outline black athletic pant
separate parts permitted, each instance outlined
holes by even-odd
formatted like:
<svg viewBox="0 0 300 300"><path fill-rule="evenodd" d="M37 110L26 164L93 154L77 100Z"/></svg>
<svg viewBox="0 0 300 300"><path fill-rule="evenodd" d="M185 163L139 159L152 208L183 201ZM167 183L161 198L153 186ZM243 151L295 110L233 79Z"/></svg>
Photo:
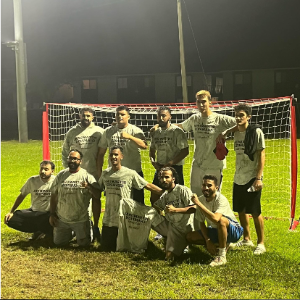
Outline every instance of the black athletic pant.
<svg viewBox="0 0 300 300"><path fill-rule="evenodd" d="M133 200L134 200L142 204L144 204L144 189L138 190L134 188L132 188L132 194ZM144 178L143 172L142 171L137 173L139 174L139 175Z"/></svg>
<svg viewBox="0 0 300 300"><path fill-rule="evenodd" d="M106 251L116 251L117 241L118 231L118 227L110 227L103 225L102 230L102 234L101 245L103 250Z"/></svg>
<svg viewBox="0 0 300 300"><path fill-rule="evenodd" d="M19 231L25 232L32 233L39 231L40 231L46 234L52 234L53 230L53 228L50 224L49 222L50 212L44 212L34 211L31 209L26 209L22 210L18 210L14 212L12 217L9 221L7 225L10 227Z"/></svg>

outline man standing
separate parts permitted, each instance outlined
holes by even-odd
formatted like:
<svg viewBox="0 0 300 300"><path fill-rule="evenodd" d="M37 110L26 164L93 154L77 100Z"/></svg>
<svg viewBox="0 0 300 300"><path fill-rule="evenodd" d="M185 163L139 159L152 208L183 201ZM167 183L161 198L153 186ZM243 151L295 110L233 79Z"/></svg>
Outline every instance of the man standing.
<svg viewBox="0 0 300 300"><path fill-rule="evenodd" d="M157 111L157 120L160 127L155 131L151 132L151 144L149 153L151 162L153 166L156 170L153 181L153 184L159 185L158 172L163 167L173 167L176 171L178 175L179 179L179 184L184 185L183 166L184 162L184 158L189 154L189 150L187 138L185 134L182 129L175 125L171 124L171 112L169 108L165 106L160 106Z"/></svg>
<svg viewBox="0 0 300 300"><path fill-rule="evenodd" d="M122 146L114 146L110 149L109 158L111 166L103 171L99 181L100 189L106 191L106 197L105 210L103 219L102 236L102 245L104 250L109 251L115 251L118 233L119 219L119 212L120 200L124 198L132 198L133 188L140 190L144 188L154 193L162 194L162 190L158 187L146 181L135 171L121 165L121 161L123 161Z"/></svg>
<svg viewBox="0 0 300 300"><path fill-rule="evenodd" d="M147 149L147 145L145 141L145 137L143 131L136 126L128 123L130 116L128 107L124 106L120 106L116 108L116 120L117 124L106 128L99 144L98 161L97 159L98 167L98 175L101 176L105 154L107 149L117 145L121 146L123 149L123 159L122 164L123 166L136 171L142 178L143 176L141 161L141 156L140 149ZM133 188L133 199L143 204L144 204L144 193L143 189L139 190ZM109 159L109 164L111 167L111 162Z"/></svg>
<svg viewBox="0 0 300 300"><path fill-rule="evenodd" d="M226 245L239 240L243 233L243 229L238 222L234 214L226 197L218 192L217 179L214 175L205 175L203 179L202 190L203 195L198 198L196 194L193 195L192 200L196 207L195 219L200 222L200 230L194 231L187 234L187 241L192 244L205 245L208 251L212 255L216 255L215 259L210 264L210 266L218 266L226 264ZM206 227L205 221L208 223ZM217 245L219 248L217 251Z"/></svg>
<svg viewBox="0 0 300 300"><path fill-rule="evenodd" d="M90 225L88 213L88 208L91 196L92 198L92 203L94 222L94 226L98 227L100 212L100 190L95 178L84 169L80 167L83 156L79 150L74 149L69 152L68 159L68 168L59 172L52 185L51 190L50 217L49 222L54 228L54 243L61 246L68 244L72 237L72 231L74 231L76 236L77 242L79 246L87 246L91 243L90 230Z"/></svg>
<svg viewBox="0 0 300 300"><path fill-rule="evenodd" d="M195 209L191 200L192 196L192 191L187 187L177 184L178 180L177 172L171 167L163 167L159 172L160 185L165 191L159 199L153 205L158 209L165 212L165 220L157 226L153 227L154 230L166 238L166 259L172 263L173 263L176 257L182 254L187 245L186 234L194 229L194 215Z"/></svg>
<svg viewBox="0 0 300 300"><path fill-rule="evenodd" d="M62 159L63 165L66 169L68 166L68 154L71 149L77 149L81 151L83 155L83 159L81 165L81 167L98 179L97 162L98 145L102 136L104 129L100 127L95 125L93 121L94 117L94 110L89 107L85 107L80 110L79 116L80 118L80 123L77 124L69 130L66 134L62 149Z"/></svg>
<svg viewBox="0 0 300 300"><path fill-rule="evenodd" d="M250 238L249 215L247 214L251 214L253 219L257 235L257 246L253 253L257 255L263 254L266 250L264 243L264 225L263 218L261 214L261 201L260 203L262 189L263 171L265 160L265 144L264 135L258 124L249 125L249 121L252 113L250 105L240 104L235 107L235 114L238 130L234 134L234 149L236 153L236 169L234 177L233 198L233 210L238 212L240 221L244 229L244 239L236 244L233 245L233 248L244 246L249 246L253 247L254 245Z"/></svg>
<svg viewBox="0 0 300 300"><path fill-rule="evenodd" d="M199 110L199 113L193 115L182 123L177 125L186 131L193 131L194 137L194 155L191 169L190 182L191 190L199 196L201 193L201 182L205 174L215 175L217 177L219 189L221 188L222 178L222 171L226 166L226 161L218 159L213 151L216 147L216 138L225 130L231 128L236 124L234 118L226 115L219 114L212 112L210 108L211 102L211 96L209 92L204 90L202 90L196 93L196 104Z"/></svg>
<svg viewBox="0 0 300 300"><path fill-rule="evenodd" d="M20 193L9 213L5 215L4 223L10 227L23 232L33 233L31 240L35 240L41 238L44 234L52 235L52 228L49 222L49 218L50 200L51 196L50 189L55 177L53 174L55 167L54 163L51 161L45 160L40 163L40 168L39 175L30 177L20 191ZM31 207L28 209L16 210L28 194L31 194Z"/></svg>

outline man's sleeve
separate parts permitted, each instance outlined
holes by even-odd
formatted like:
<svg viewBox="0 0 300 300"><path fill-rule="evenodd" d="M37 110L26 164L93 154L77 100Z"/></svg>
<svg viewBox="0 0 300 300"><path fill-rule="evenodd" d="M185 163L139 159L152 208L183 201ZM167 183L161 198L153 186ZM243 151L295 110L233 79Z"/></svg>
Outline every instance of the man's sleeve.
<svg viewBox="0 0 300 300"><path fill-rule="evenodd" d="M256 130L257 136L257 150L261 150L265 149L266 145L265 147L265 140L264 135L261 129L257 128Z"/></svg>
<svg viewBox="0 0 300 300"><path fill-rule="evenodd" d="M50 189L51 193L52 194L56 193L58 190L58 185L60 176L60 172L55 178L52 184Z"/></svg>
<svg viewBox="0 0 300 300"><path fill-rule="evenodd" d="M194 205L194 204L191 199L193 195L192 191L187 187L184 186L183 192L183 196L185 203L187 206L190 205Z"/></svg>
<svg viewBox="0 0 300 300"><path fill-rule="evenodd" d="M33 179L34 178L30 177L23 186L20 190L21 194L25 197L26 196L30 193L31 193L32 189L32 184L31 184Z"/></svg>
<svg viewBox="0 0 300 300"><path fill-rule="evenodd" d="M143 131L138 127L136 127L136 129L134 133L134 137L138 138L142 140L146 140L146 138Z"/></svg>
<svg viewBox="0 0 300 300"><path fill-rule="evenodd" d="M236 121L234 117L229 116L225 115L220 115L221 117L222 131L227 129L231 128L236 125Z"/></svg>
<svg viewBox="0 0 300 300"><path fill-rule="evenodd" d="M103 134L102 135L100 141L99 139L98 147L100 148L104 148L105 150L108 146L107 139L107 130L104 130Z"/></svg>
<svg viewBox="0 0 300 300"><path fill-rule="evenodd" d="M105 188L104 181L104 176L102 176L106 173L104 172L106 171L102 172L100 179L98 181L99 187L102 192Z"/></svg>
<svg viewBox="0 0 300 300"><path fill-rule="evenodd" d="M200 222L203 223L205 222L205 217L203 213L202 212L198 206L196 209L196 211L194 217L196 219Z"/></svg>
<svg viewBox="0 0 300 300"><path fill-rule="evenodd" d="M88 173L87 174L87 178L89 183L95 188L100 190L100 187L94 176Z"/></svg>
<svg viewBox="0 0 300 300"><path fill-rule="evenodd" d="M144 188L148 183L145 179L140 176L135 170L133 173L133 175L132 186L136 189L140 190Z"/></svg>
<svg viewBox="0 0 300 300"><path fill-rule="evenodd" d="M66 168L68 167L68 163L67 158L70 150L71 142L70 143L71 139L72 133L70 129L66 134L62 148L62 163L65 169Z"/></svg>
<svg viewBox="0 0 300 300"><path fill-rule="evenodd" d="M214 213L219 213L223 215L225 215L227 211L228 205L229 205L228 201L226 197L222 195L220 195L216 202L216 208Z"/></svg>
<svg viewBox="0 0 300 300"><path fill-rule="evenodd" d="M183 129L187 132L191 131L192 129L192 127L194 119L194 115L193 115L188 118L188 119L181 123Z"/></svg>
<svg viewBox="0 0 300 300"><path fill-rule="evenodd" d="M181 128L177 128L175 132L176 136L176 143L177 147L181 150L186 148L190 145L188 145L188 141L186 135L182 129Z"/></svg>

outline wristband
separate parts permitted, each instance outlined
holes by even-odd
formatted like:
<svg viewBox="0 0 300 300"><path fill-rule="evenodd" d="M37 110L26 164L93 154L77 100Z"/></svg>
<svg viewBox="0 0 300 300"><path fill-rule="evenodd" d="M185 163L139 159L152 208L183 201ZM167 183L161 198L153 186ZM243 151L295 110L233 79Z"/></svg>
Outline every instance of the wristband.
<svg viewBox="0 0 300 300"><path fill-rule="evenodd" d="M256 180L262 180L262 178L256 178Z"/></svg>

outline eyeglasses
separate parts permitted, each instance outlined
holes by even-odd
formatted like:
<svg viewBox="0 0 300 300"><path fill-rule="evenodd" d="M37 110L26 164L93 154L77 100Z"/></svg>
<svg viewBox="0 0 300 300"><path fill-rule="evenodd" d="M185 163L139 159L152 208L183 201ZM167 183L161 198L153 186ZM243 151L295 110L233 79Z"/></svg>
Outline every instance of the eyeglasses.
<svg viewBox="0 0 300 300"><path fill-rule="evenodd" d="M74 157L68 157L68 160L71 161L80 161L81 159Z"/></svg>

